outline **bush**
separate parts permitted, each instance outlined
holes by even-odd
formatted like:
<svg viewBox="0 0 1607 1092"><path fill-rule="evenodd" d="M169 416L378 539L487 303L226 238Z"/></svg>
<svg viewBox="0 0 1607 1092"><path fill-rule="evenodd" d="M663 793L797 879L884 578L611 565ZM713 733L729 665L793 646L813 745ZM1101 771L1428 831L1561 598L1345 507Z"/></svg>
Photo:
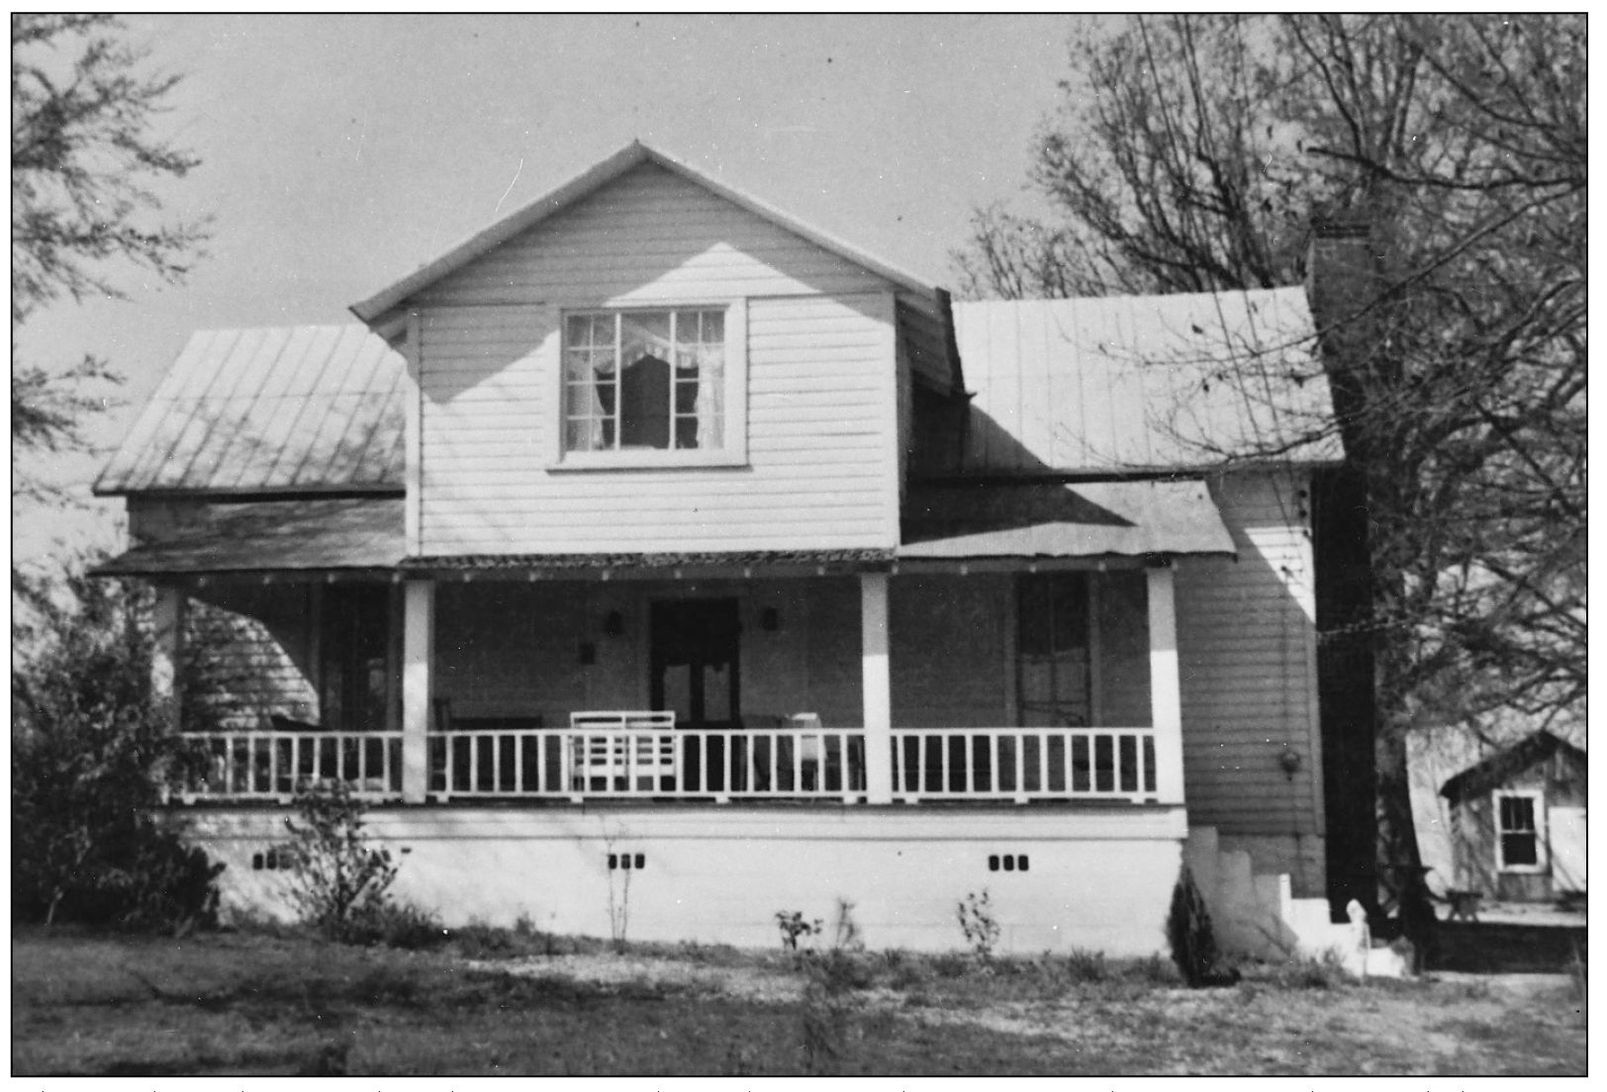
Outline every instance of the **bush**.
<svg viewBox="0 0 1607 1092"><path fill-rule="evenodd" d="M1186 984L1193 988L1224 984L1237 980L1237 975L1223 967L1208 909L1188 867L1184 864L1174 890L1166 926L1172 957Z"/></svg>
<svg viewBox="0 0 1607 1092"><path fill-rule="evenodd" d="M151 690L151 647L147 628L140 623L149 608L149 595L79 575L68 579L63 603L38 600L35 624L24 635L12 679L12 906L15 919L181 932L216 925L218 865L184 842L184 825L160 812L166 775L190 761L182 739L168 730L169 712Z"/></svg>
<svg viewBox="0 0 1607 1092"><path fill-rule="evenodd" d="M426 950L442 946L455 937L432 912L414 904L384 900L359 913L352 923L349 940L407 950Z"/></svg>
<svg viewBox="0 0 1607 1092"><path fill-rule="evenodd" d="M989 893L985 887L980 894L970 893L956 905L956 916L965 939L977 957L985 964L990 962L1001 933L1001 928L992 912Z"/></svg>
<svg viewBox="0 0 1607 1092"><path fill-rule="evenodd" d="M306 922L334 940L360 942L372 937L387 913L393 913L387 895L399 869L387 849L373 845L364 828L365 807L344 782L333 780L307 785L294 800L302 821L284 820L292 838L279 849L295 862L291 871L292 897Z"/></svg>
<svg viewBox="0 0 1607 1092"><path fill-rule="evenodd" d="M801 911L779 911L774 915L781 935L782 949L789 951L797 951L799 938L820 935L823 929L823 922L819 919L807 921Z"/></svg>

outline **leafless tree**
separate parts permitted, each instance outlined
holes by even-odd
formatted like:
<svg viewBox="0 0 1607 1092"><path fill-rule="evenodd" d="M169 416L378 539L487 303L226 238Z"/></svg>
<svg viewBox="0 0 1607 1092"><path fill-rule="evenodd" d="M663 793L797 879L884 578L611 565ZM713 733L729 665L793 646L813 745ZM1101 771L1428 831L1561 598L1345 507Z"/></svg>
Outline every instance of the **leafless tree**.
<svg viewBox="0 0 1607 1092"><path fill-rule="evenodd" d="M976 213L969 247L955 256L969 294L1013 297L1269 287L1301 281L1311 217L1360 218L1370 225L1358 292L1322 318L1338 426L1367 507L1372 570L1370 610L1361 622L1375 658L1378 853L1387 883L1419 864L1406 779L1406 735L1417 725L1502 712L1582 723L1585 699L1586 363L1586 45L1584 16L1141 16L1076 32L1062 110L1041 130L1031 182L1053 210L1047 222L993 207Z"/></svg>

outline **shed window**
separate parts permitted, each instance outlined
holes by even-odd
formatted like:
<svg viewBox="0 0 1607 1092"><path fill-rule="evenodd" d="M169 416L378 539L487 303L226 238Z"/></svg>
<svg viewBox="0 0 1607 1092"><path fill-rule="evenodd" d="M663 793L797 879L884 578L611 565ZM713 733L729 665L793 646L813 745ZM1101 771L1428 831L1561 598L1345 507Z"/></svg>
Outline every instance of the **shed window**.
<svg viewBox="0 0 1607 1092"><path fill-rule="evenodd" d="M622 310L568 314L564 324L564 450L569 453L639 450L709 451L724 448L726 426L725 387L725 313L718 309L680 309L672 310Z"/></svg>
<svg viewBox="0 0 1607 1092"><path fill-rule="evenodd" d="M1503 870L1536 868L1539 864L1539 834L1536 808L1537 800L1534 796L1499 794L1496 801L1497 824L1498 866Z"/></svg>

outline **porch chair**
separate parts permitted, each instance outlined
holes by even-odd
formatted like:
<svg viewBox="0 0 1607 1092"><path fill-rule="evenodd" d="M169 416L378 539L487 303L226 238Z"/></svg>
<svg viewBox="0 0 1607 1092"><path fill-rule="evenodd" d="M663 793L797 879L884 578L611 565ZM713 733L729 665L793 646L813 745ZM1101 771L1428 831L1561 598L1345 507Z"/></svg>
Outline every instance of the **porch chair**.
<svg viewBox="0 0 1607 1092"><path fill-rule="evenodd" d="M579 791L670 791L679 786L679 750L673 711L588 711L571 713L572 745L571 789ZM582 734L594 731L607 734Z"/></svg>
<svg viewBox="0 0 1607 1092"><path fill-rule="evenodd" d="M824 768L824 752L821 717L816 713L799 713L784 718L786 726L795 733L792 742L796 752L800 781L798 790L817 790L824 787L821 780Z"/></svg>

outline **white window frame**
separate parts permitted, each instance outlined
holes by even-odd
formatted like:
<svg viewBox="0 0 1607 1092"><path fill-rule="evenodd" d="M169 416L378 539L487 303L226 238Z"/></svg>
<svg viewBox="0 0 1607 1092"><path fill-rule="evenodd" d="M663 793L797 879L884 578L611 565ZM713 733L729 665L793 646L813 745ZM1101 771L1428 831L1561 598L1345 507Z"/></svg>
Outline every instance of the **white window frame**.
<svg viewBox="0 0 1607 1092"><path fill-rule="evenodd" d="M1492 817L1492 829L1494 833L1494 853L1497 870L1502 872L1531 874L1544 873L1548 867L1548 858L1545 831L1544 791L1536 789L1497 789L1491 795ZM1504 860L1503 829L1501 821L1501 802L1502 798L1521 798L1532 800L1536 849L1534 864L1509 864Z"/></svg>
<svg viewBox="0 0 1607 1092"><path fill-rule="evenodd" d="M548 469L558 471L718 467L742 467L747 465L747 310L745 298L610 301L566 304L557 309L557 364L551 388L554 393L554 411L550 416L552 436ZM639 449L595 451L566 451L567 430L564 352L568 321L572 315L634 312L699 311L724 311L724 398L723 447L716 449Z"/></svg>

